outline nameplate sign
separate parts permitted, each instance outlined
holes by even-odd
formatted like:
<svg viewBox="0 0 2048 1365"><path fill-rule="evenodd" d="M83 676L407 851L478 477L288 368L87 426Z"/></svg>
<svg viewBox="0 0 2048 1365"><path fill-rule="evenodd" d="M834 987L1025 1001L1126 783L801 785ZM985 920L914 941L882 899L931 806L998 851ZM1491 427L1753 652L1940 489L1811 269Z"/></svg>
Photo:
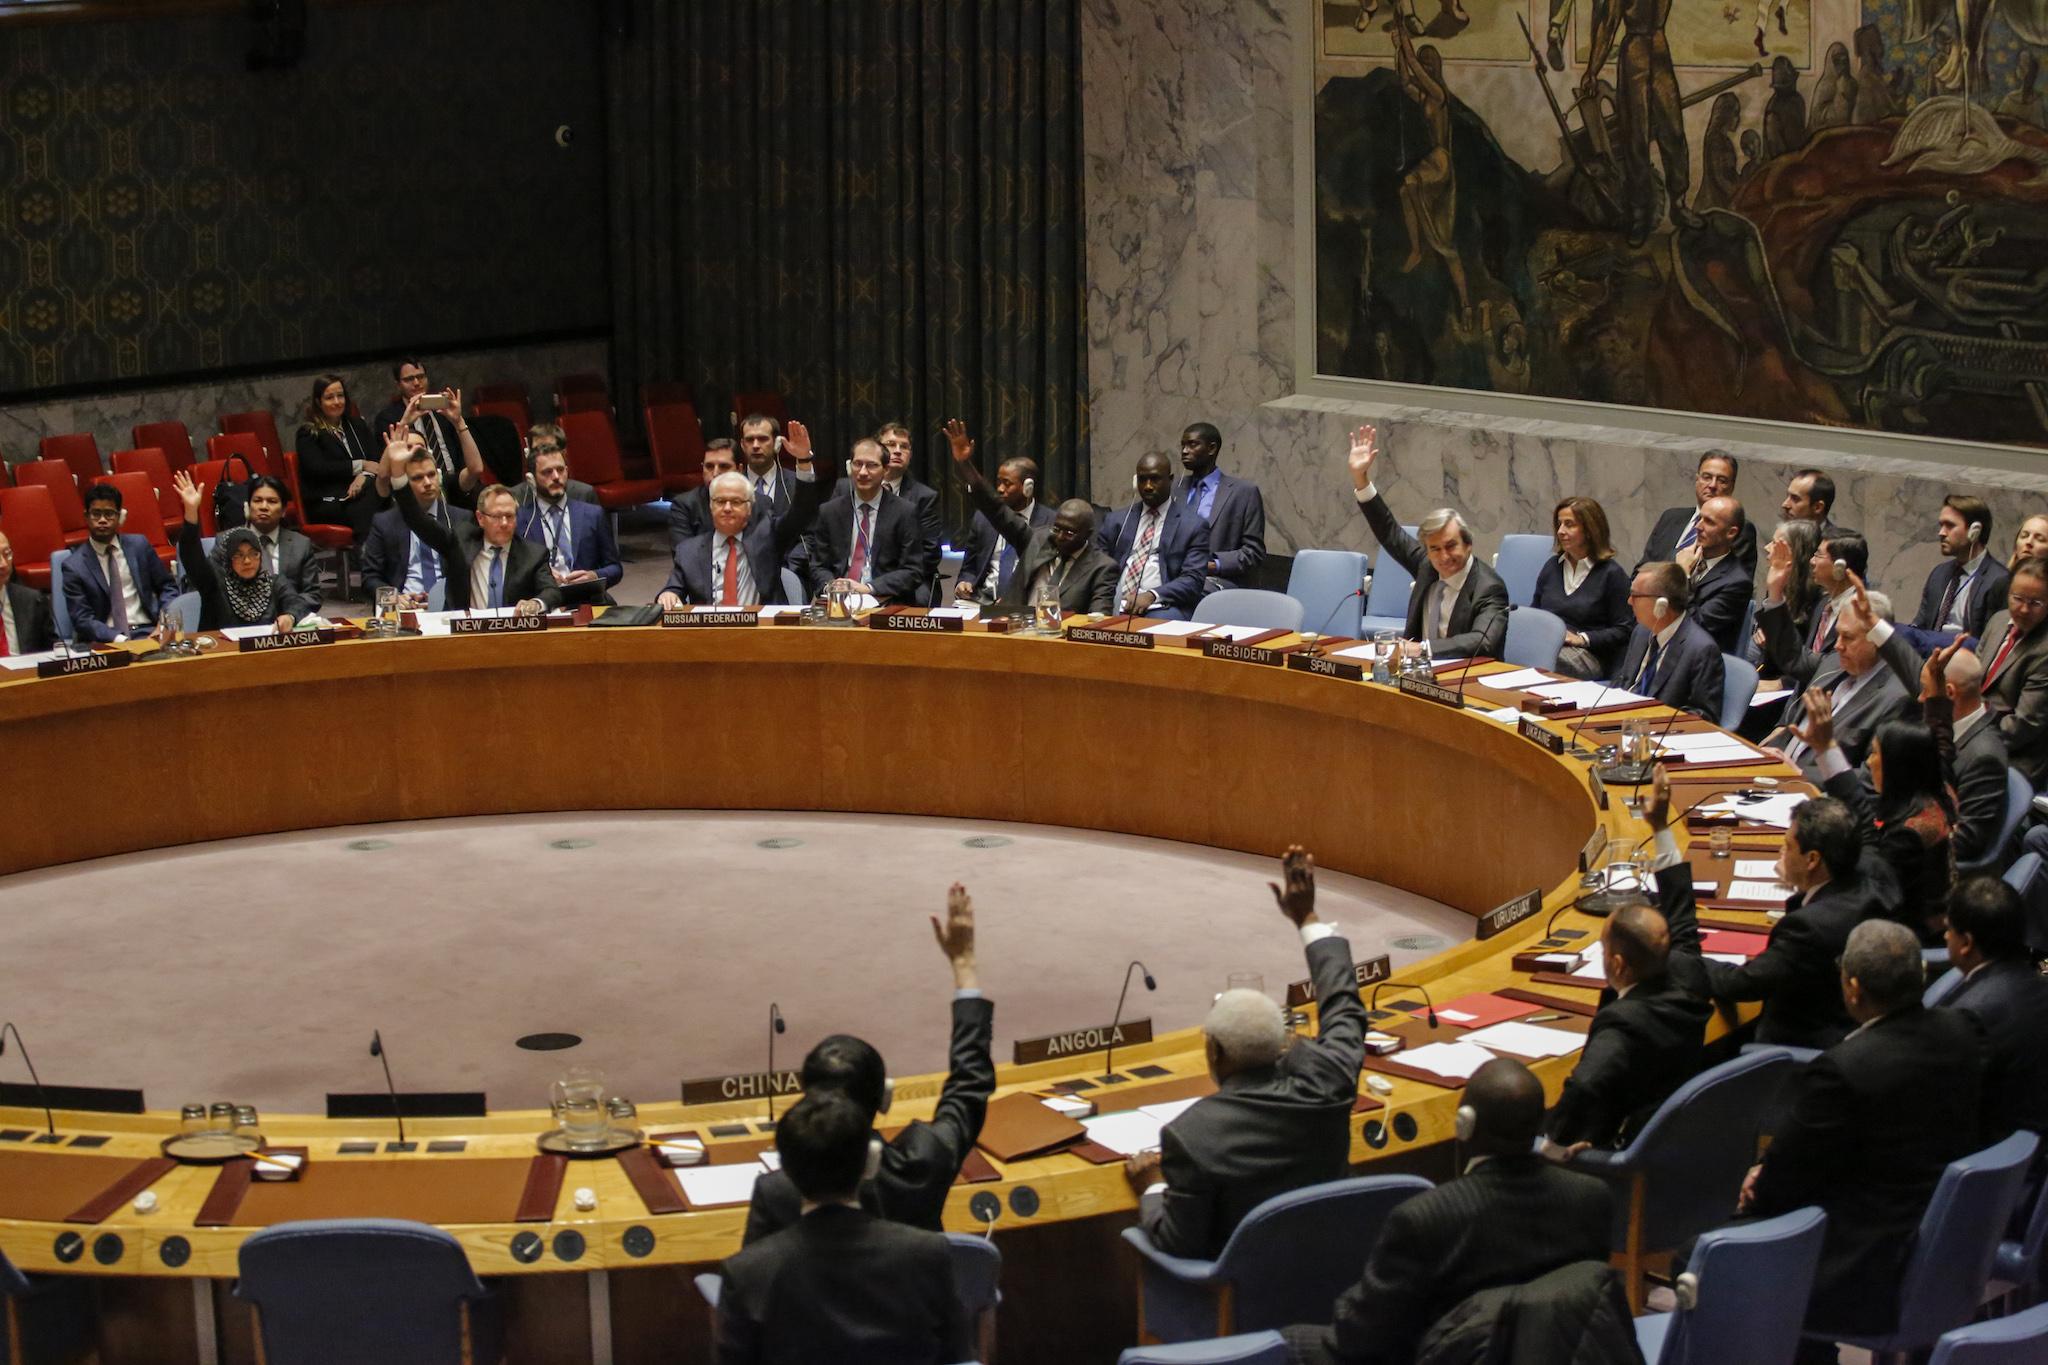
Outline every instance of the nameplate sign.
<svg viewBox="0 0 2048 1365"><path fill-rule="evenodd" d="M793 1070L780 1070L775 1072L746 1073L685 1080L681 1083L681 1102L686 1105L732 1102L800 1094L802 1087L799 1071Z"/></svg>
<svg viewBox="0 0 2048 1365"><path fill-rule="evenodd" d="M1556 755L1562 755L1566 746L1566 741L1564 736L1543 726L1528 716L1523 716L1518 721L1518 730L1522 737Z"/></svg>
<svg viewBox="0 0 2048 1365"><path fill-rule="evenodd" d="M891 631L961 632L965 624L964 618L956 616L935 616L909 612L886 611L870 614L867 623L872 629Z"/></svg>
<svg viewBox="0 0 2048 1365"><path fill-rule="evenodd" d="M1156 643L1153 636L1137 632L1117 630L1109 630L1086 626L1075 626L1068 629L1065 634L1067 641L1141 649L1153 649Z"/></svg>
<svg viewBox="0 0 2048 1365"><path fill-rule="evenodd" d="M1360 989L1389 979L1391 975L1391 958L1385 954L1355 964L1354 972L1357 984ZM1298 1008L1314 1002L1316 998L1312 979L1289 983L1286 992L1286 1003L1289 1008Z"/></svg>
<svg viewBox="0 0 2048 1365"><path fill-rule="evenodd" d="M759 625L759 613L750 609L736 609L712 611L683 610L663 611L661 626L671 628L710 627L749 627Z"/></svg>
<svg viewBox="0 0 2048 1365"><path fill-rule="evenodd" d="M245 637L238 642L239 652L258 652L305 647L332 643L337 636L332 629L307 629L276 633L265 636Z"/></svg>
<svg viewBox="0 0 2048 1365"><path fill-rule="evenodd" d="M1113 1027L1109 1025L1097 1026L1032 1038L1016 1040L1013 1047L1013 1064L1024 1065L1057 1060L1082 1054L1151 1041L1153 1037L1152 1020L1147 1018L1123 1022Z"/></svg>
<svg viewBox="0 0 2048 1365"><path fill-rule="evenodd" d="M125 650L74 655L42 661L37 664L37 678L50 678L101 671L128 666L134 662L135 656Z"/></svg>
<svg viewBox="0 0 2048 1365"><path fill-rule="evenodd" d="M1584 872L1590 870L1595 866L1603 853L1608 836L1608 832L1605 827L1597 824L1579 853L1579 871Z"/></svg>
<svg viewBox="0 0 2048 1365"><path fill-rule="evenodd" d="M1604 812L1609 809L1609 797L1605 784L1599 776L1597 770L1589 768L1588 772L1590 789L1599 809Z"/></svg>
<svg viewBox="0 0 2048 1365"><path fill-rule="evenodd" d="M1463 709L1463 698L1457 690L1415 677L1404 676L1399 679L1398 690L1404 694L1457 709Z"/></svg>
<svg viewBox="0 0 2048 1365"><path fill-rule="evenodd" d="M546 615L522 615L482 617L452 617L447 622L451 634L490 633L506 633L540 631L547 629L550 624Z"/></svg>
<svg viewBox="0 0 2048 1365"><path fill-rule="evenodd" d="M1541 909L1542 895L1541 890L1533 890L1504 903L1478 918L1475 938L1482 940L1490 938L1533 916Z"/></svg>
<svg viewBox="0 0 2048 1365"><path fill-rule="evenodd" d="M1281 651L1266 646L1250 645L1225 639L1206 639L1201 642L1201 652L1205 657L1273 666L1280 666L1287 656Z"/></svg>
<svg viewBox="0 0 2048 1365"><path fill-rule="evenodd" d="M1365 663L1325 657L1311 652L1297 652L1286 656L1286 665L1289 669L1349 681L1362 681L1365 675Z"/></svg>

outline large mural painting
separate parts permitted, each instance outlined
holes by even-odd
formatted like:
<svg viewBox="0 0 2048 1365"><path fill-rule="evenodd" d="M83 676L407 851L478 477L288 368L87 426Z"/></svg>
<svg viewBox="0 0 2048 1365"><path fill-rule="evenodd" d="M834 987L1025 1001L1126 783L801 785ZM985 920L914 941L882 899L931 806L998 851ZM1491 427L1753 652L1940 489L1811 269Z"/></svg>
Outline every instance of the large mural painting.
<svg viewBox="0 0 2048 1365"><path fill-rule="evenodd" d="M1317 0L1316 231L1318 366L1322 374L2048 447L2048 112L2039 89L2047 0Z"/></svg>

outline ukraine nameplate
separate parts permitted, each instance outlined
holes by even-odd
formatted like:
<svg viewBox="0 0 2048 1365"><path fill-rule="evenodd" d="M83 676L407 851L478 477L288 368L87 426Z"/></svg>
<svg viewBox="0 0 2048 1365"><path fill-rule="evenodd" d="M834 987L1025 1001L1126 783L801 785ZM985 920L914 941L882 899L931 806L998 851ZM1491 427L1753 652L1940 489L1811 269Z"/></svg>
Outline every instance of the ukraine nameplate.
<svg viewBox="0 0 2048 1365"><path fill-rule="evenodd" d="M1070 641L1128 648L1151 649L1156 645L1154 637L1139 632L1103 629L1087 626L1073 626L1066 631L1065 638Z"/></svg>
<svg viewBox="0 0 2048 1365"><path fill-rule="evenodd" d="M126 650L70 655L37 663L37 678L49 678L101 671L128 666L134 662L135 656Z"/></svg>
<svg viewBox="0 0 2048 1365"><path fill-rule="evenodd" d="M485 617L453 617L447 623L451 634L528 632L546 630L550 623L545 615L514 615Z"/></svg>
<svg viewBox="0 0 2048 1365"><path fill-rule="evenodd" d="M669 628L713 627L749 627L759 625L759 612L751 609L738 609L707 611L681 610L663 611L661 626Z"/></svg>
<svg viewBox="0 0 2048 1365"><path fill-rule="evenodd" d="M1013 1061L1017 1066L1057 1060L1081 1054L1152 1041L1153 1027L1150 1018L1144 1018L1111 1025L1094 1026L1039 1037L1016 1040L1013 1046Z"/></svg>
<svg viewBox="0 0 2048 1365"><path fill-rule="evenodd" d="M1481 940L1489 939L1537 913L1541 909L1542 895L1541 890L1532 890L1497 907L1478 918L1475 937Z"/></svg>
<svg viewBox="0 0 2048 1365"><path fill-rule="evenodd" d="M242 638L238 643L239 652L262 652L334 643L337 634L331 629L306 629L260 636Z"/></svg>
<svg viewBox="0 0 2048 1365"><path fill-rule="evenodd" d="M1523 738L1544 748L1552 754L1562 755L1566 746L1565 737L1544 727L1528 716L1523 716L1518 721L1518 731Z"/></svg>
<svg viewBox="0 0 2048 1365"><path fill-rule="evenodd" d="M1398 690L1402 693L1435 703L1459 709L1463 709L1463 698L1457 690L1415 677L1403 676L1398 683Z"/></svg>

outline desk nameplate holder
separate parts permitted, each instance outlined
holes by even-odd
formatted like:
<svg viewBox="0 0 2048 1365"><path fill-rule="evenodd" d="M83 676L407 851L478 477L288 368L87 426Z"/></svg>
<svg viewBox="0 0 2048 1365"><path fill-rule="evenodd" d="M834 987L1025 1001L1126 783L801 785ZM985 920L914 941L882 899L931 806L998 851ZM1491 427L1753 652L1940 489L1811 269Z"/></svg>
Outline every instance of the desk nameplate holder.
<svg viewBox="0 0 2048 1365"><path fill-rule="evenodd" d="M1464 709L1463 697L1457 689L1446 687L1433 681L1426 681L1412 676L1403 676L1398 681L1398 690L1403 694L1455 709Z"/></svg>
<svg viewBox="0 0 2048 1365"><path fill-rule="evenodd" d="M1204 657L1269 666L1282 666L1301 646L1270 647L1266 645L1214 638L1206 638L1200 641L1200 649Z"/></svg>
<svg viewBox="0 0 2048 1365"><path fill-rule="evenodd" d="M1534 889L1508 901L1479 917L1476 923L1475 938L1485 940L1495 936L1538 913L1542 905L1542 893L1540 889Z"/></svg>
<svg viewBox="0 0 2048 1365"><path fill-rule="evenodd" d="M1073 642L1152 650L1157 642L1153 636L1129 630L1103 628L1098 626L1072 626L1065 631L1065 639Z"/></svg>
<svg viewBox="0 0 2048 1365"><path fill-rule="evenodd" d="M336 640L337 634L333 628L319 628L277 633L266 636L247 637L238 641L239 652L247 653L265 652L330 644Z"/></svg>
<svg viewBox="0 0 2048 1365"><path fill-rule="evenodd" d="M760 620L758 610L739 608L714 611L696 611L687 609L664 610L659 624L665 628L750 627L758 625Z"/></svg>
<svg viewBox="0 0 2048 1365"><path fill-rule="evenodd" d="M726 1103L800 1096L803 1088L799 1071L792 1069L779 1069L773 1073L764 1072L742 1073L684 1080L681 1084L681 1102L686 1105Z"/></svg>
<svg viewBox="0 0 2048 1365"><path fill-rule="evenodd" d="M1361 661L1339 659L1316 652L1324 643L1319 642L1286 656L1286 668L1346 681L1358 682L1365 681L1368 665Z"/></svg>
<svg viewBox="0 0 2048 1365"><path fill-rule="evenodd" d="M1148 1042L1153 1039L1153 1023L1148 1017L1109 1025L1092 1026L1034 1038L1016 1039L1013 1045L1013 1064L1026 1065L1057 1060L1106 1049Z"/></svg>
<svg viewBox="0 0 2048 1365"><path fill-rule="evenodd" d="M449 619L447 623L450 635L471 634L518 633L547 630L551 624L545 615L516 615L493 617L458 617Z"/></svg>
<svg viewBox="0 0 2048 1365"><path fill-rule="evenodd" d="M1354 964L1355 982L1361 989L1391 978L1391 959L1389 955L1381 955ZM1298 1008L1314 1003L1316 999L1312 980L1291 982L1286 989L1285 1003L1290 1008Z"/></svg>
<svg viewBox="0 0 2048 1365"><path fill-rule="evenodd" d="M125 650L117 650L73 655L39 662L36 666L36 677L45 679L106 670L128 666L134 663L136 656Z"/></svg>
<svg viewBox="0 0 2048 1365"><path fill-rule="evenodd" d="M1522 737L1556 755L1563 755L1566 745L1565 736L1543 726L1531 716L1524 715L1517 721L1518 731Z"/></svg>
<svg viewBox="0 0 2048 1365"><path fill-rule="evenodd" d="M958 616L934 616L914 608L884 608L867 614L866 623L869 628L882 631L935 632L961 633L965 628L966 619Z"/></svg>

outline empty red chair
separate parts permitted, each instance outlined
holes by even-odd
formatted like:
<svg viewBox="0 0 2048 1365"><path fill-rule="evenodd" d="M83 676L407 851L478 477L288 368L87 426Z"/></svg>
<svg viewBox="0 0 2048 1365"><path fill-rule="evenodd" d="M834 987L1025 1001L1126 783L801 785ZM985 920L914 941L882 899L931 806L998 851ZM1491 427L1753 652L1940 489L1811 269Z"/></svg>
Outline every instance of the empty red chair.
<svg viewBox="0 0 2048 1365"><path fill-rule="evenodd" d="M497 405L498 415L513 416L506 408L516 408L519 415L513 419L523 432L532 423L531 406L524 384L510 382L498 382L481 385L464 395L465 401L472 411L482 412L485 404Z"/></svg>
<svg viewBox="0 0 2048 1365"><path fill-rule="evenodd" d="M29 586L46 591L50 588L51 574L50 559L54 553L67 547L49 491L41 485L0 488L0 532L6 533L15 557L14 574Z"/></svg>
<svg viewBox="0 0 2048 1365"><path fill-rule="evenodd" d="M113 471L117 473L140 473L147 477L156 493L159 515L167 524L181 519L183 514L182 502L172 482L171 473L166 453L156 448L115 451L112 457Z"/></svg>
<svg viewBox="0 0 2048 1365"><path fill-rule="evenodd" d="M266 410L221 415L221 433L231 435L245 434L256 436L270 464L261 471L277 476L282 467L282 457L285 450L273 414Z"/></svg>
<svg viewBox="0 0 2048 1365"><path fill-rule="evenodd" d="M98 449L95 437L89 433L43 437L39 444L39 459L60 461L71 469L76 485L82 489L105 472L105 465Z"/></svg>
<svg viewBox="0 0 2048 1365"><path fill-rule="evenodd" d="M693 406L687 403L670 403L658 406L650 404L643 411L655 472L665 492L672 495L688 491L703 483L702 468L705 451L700 422Z"/></svg>
<svg viewBox="0 0 2048 1365"><path fill-rule="evenodd" d="M12 464L5 459L4 455L0 455L0 487L14 487L14 480L12 470Z"/></svg>
<svg viewBox="0 0 2048 1365"><path fill-rule="evenodd" d="M732 413L734 436L738 436L740 423L747 417L756 415L773 417L786 430L788 423L787 407L782 395L773 391L734 392L732 399L733 408Z"/></svg>
<svg viewBox="0 0 2048 1365"><path fill-rule="evenodd" d="M137 473L111 473L101 475L97 482L114 486L121 492L125 517L121 527L122 533L145 535L167 566L174 562L175 552L170 541L165 520L158 511L153 488L145 475ZM182 502L177 521L182 521Z"/></svg>
<svg viewBox="0 0 2048 1365"><path fill-rule="evenodd" d="M473 416L496 416L511 422L522 443L527 439L527 434L531 426L530 411L524 402L515 403L501 400L478 401L471 406Z"/></svg>
<svg viewBox="0 0 2048 1365"><path fill-rule="evenodd" d="M209 459L223 461L236 457L242 458L253 472L277 476L279 466L274 466L259 437L251 433L222 433L208 438L207 447Z"/></svg>
<svg viewBox="0 0 2048 1365"><path fill-rule="evenodd" d="M201 493L201 529L204 536L211 537L217 535L217 525L214 508L214 492L221 478L224 461L207 460L196 462L188 472Z"/></svg>
<svg viewBox="0 0 2048 1365"><path fill-rule="evenodd" d="M82 543L88 536L81 494L73 472L69 466L57 460L40 460L16 466L17 485L22 488L39 487L46 490L52 502L64 544L68 546Z"/></svg>
<svg viewBox="0 0 2048 1365"><path fill-rule="evenodd" d="M130 430L133 447L138 449L155 448L162 452L168 468L172 471L188 470L194 462L195 454L185 424L179 421L164 421L137 425Z"/></svg>
<svg viewBox="0 0 2048 1365"><path fill-rule="evenodd" d="M681 404L694 406L694 388L686 381L648 381L641 385L641 396L643 407L663 406Z"/></svg>
<svg viewBox="0 0 2048 1365"><path fill-rule="evenodd" d="M618 441L609 413L601 411L565 413L560 419L568 441L567 459L571 476L592 485L601 506L611 510L642 505L658 500L664 491L661 479L626 479Z"/></svg>
<svg viewBox="0 0 2048 1365"><path fill-rule="evenodd" d="M600 412L609 415L612 410L608 396L604 392L571 391L556 395L555 402L557 420L572 412Z"/></svg>

